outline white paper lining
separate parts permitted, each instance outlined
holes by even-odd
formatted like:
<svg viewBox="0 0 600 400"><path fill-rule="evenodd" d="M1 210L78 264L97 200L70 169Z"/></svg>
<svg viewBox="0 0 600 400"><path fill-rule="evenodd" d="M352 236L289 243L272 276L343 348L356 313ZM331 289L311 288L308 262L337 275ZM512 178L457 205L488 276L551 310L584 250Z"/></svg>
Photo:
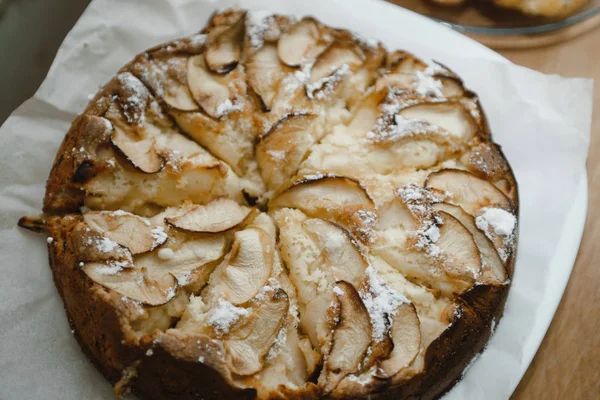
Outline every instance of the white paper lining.
<svg viewBox="0 0 600 400"><path fill-rule="evenodd" d="M518 179L520 192L520 236L516 272L504 317L487 349L447 398L452 399L507 399L518 383L539 343L539 332L545 330L562 292L548 293L551 287L564 287L571 265L562 265L563 273L550 269L578 183L585 178L585 166L591 126L592 81L549 76L502 62L489 60L490 52L450 31L400 8L374 1L346 0L287 2L272 0L243 1L244 8L269 10L300 15L311 14L332 25L350 28L379 39L390 49L400 48L438 59L464 77L468 86L479 94L490 121L495 140L502 145ZM83 355L71 334L48 267L45 237L37 236L15 227L19 216L39 213L46 178L57 149L72 120L83 108L92 94L135 54L158 43L198 31L216 7L225 8L235 1L185 0L95 0L66 38L46 79L35 96L15 111L0 130L0 253L2 257L0 291L0 397L8 400L25 398L100 399L111 398L112 389Z"/></svg>

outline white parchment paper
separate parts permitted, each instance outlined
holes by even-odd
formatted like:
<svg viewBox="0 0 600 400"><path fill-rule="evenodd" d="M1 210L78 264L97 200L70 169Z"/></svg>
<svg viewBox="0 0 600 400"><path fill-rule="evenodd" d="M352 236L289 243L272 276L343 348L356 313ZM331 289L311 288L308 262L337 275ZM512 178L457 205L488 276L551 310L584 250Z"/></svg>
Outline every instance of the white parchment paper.
<svg viewBox="0 0 600 400"><path fill-rule="evenodd" d="M515 276L504 316L486 350L472 365L465 377L446 398L451 399L505 399L509 397L526 369L556 308L572 267L572 257L562 265L557 262L568 235L579 235L581 230L565 231L564 226L576 198L576 189L585 185L585 164L590 138L592 103L592 81L548 76L510 64L482 47L435 23L389 4L370 0L308 0L289 2L270 0L241 1L244 8L298 14L312 14L329 24L353 29L383 41L389 49L401 48L440 60L464 77L468 86L478 92L491 123L494 139L502 145L519 181L521 209L519 245ZM39 213L46 178L57 149L72 120L83 108L91 95L126 62L139 52L161 42L198 31L216 7L225 8L235 1L185 0L95 0L66 38L46 79L35 96L18 108L0 130L0 399L112 399L112 389L83 355L71 334L48 267L45 238L19 229L15 224L20 216ZM566 251L574 256L578 243L576 239Z"/></svg>

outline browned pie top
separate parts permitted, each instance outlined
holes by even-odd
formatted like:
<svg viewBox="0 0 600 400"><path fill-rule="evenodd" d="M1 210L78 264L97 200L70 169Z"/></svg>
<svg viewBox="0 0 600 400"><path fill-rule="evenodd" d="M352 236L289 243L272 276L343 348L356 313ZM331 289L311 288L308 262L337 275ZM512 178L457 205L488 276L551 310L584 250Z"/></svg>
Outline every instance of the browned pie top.
<svg viewBox="0 0 600 400"><path fill-rule="evenodd" d="M389 52L378 42L348 31L330 28L313 19L228 10L214 15L202 33L150 49L125 66L98 94L68 132L50 176L44 206L52 236L66 238L53 262L74 264L73 273L90 278L90 297L103 292L116 309L124 343L142 350L149 358L159 346L175 358L212 367L233 388L255 388L259 397L304 392L335 396L362 395L401 385L428 369L427 350L460 319L466 295L477 287L505 287L511 279L517 232L517 188L513 175L498 146L494 144L477 96L463 87L462 79L442 65L401 51Z"/></svg>

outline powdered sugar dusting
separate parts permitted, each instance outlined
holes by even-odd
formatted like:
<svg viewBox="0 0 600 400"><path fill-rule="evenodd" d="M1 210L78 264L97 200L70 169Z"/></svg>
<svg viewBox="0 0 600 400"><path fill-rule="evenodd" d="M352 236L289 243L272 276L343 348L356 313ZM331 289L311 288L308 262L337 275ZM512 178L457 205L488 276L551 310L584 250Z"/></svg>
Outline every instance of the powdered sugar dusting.
<svg viewBox="0 0 600 400"><path fill-rule="evenodd" d="M154 240L153 245L153 247L156 247L162 244L168 239L168 235L167 234L162 226L160 226L151 230L151 234Z"/></svg>
<svg viewBox="0 0 600 400"><path fill-rule="evenodd" d="M250 40L250 44L253 49L257 49L263 46L265 31L267 31L271 25L275 23L275 19L273 15L266 11L249 11L246 18L247 28L247 33Z"/></svg>
<svg viewBox="0 0 600 400"><path fill-rule="evenodd" d="M378 48L379 42L379 41L375 39L362 34L362 33L357 32L353 31L351 33L354 40L356 40L360 44L365 47L373 50Z"/></svg>
<svg viewBox="0 0 600 400"><path fill-rule="evenodd" d="M435 134L448 135L446 131L437 126L424 121L413 119L407 119L399 114L401 110L409 106L418 102L415 100L405 96L406 92L402 90L392 89L388 94L385 100L380 106L381 113L372 129L366 134L367 138L377 142L388 142L419 134L427 134L431 133ZM422 87L423 93L438 88L434 85L427 84Z"/></svg>
<svg viewBox="0 0 600 400"><path fill-rule="evenodd" d="M330 75L323 78L314 83L306 85L307 96L310 100L315 98L320 100L325 99L328 95L332 93L337 85L342 79L345 76L349 74L350 68L348 64L344 64L339 67L332 70Z"/></svg>
<svg viewBox="0 0 600 400"><path fill-rule="evenodd" d="M370 265L366 270L369 290L365 292L361 291L360 295L369 313L373 329L373 340L376 342L381 342L392 323L392 318L401 304L410 302L407 298L385 283L378 275L375 269Z"/></svg>
<svg viewBox="0 0 600 400"><path fill-rule="evenodd" d="M145 116L144 111L146 106L146 102L148 98L148 91L141 81L138 80L135 76L128 72L117 74L117 77L123 88L127 93L126 98L121 98L120 104L126 118L129 123L133 123L140 124L144 122Z"/></svg>
<svg viewBox="0 0 600 400"><path fill-rule="evenodd" d="M219 298L217 307L213 308L209 313L207 323L212 326L218 334L223 334L229 332L230 327L243 317L248 317L251 313L251 311L245 308L237 307L225 300Z"/></svg>
<svg viewBox="0 0 600 400"><path fill-rule="evenodd" d="M112 260L106 265L97 267L96 272L102 275L116 275L124 269L130 266L127 261L116 261Z"/></svg>
<svg viewBox="0 0 600 400"><path fill-rule="evenodd" d="M267 153L273 161L278 162L285 160L286 156L286 152L282 150L268 150Z"/></svg>
<svg viewBox="0 0 600 400"><path fill-rule="evenodd" d="M498 253L503 261L507 261L509 254L508 248L513 244L514 238L514 231L516 227L516 217L511 213L503 209L494 207L486 207L482 209L482 214L476 217L475 220L476 226L485 233L488 238L493 241L494 239L494 234L502 236L504 248L498 249Z"/></svg>
<svg viewBox="0 0 600 400"><path fill-rule="evenodd" d="M442 89L443 87L442 82L427 74L420 71L416 71L415 75L416 79L416 86L415 91L422 96L431 95L438 97L443 97Z"/></svg>
<svg viewBox="0 0 600 400"><path fill-rule="evenodd" d="M230 99L226 99L225 101L218 105L215 114L218 118L220 118L224 117L233 112L242 110L242 105L240 104L234 104Z"/></svg>
<svg viewBox="0 0 600 400"><path fill-rule="evenodd" d="M509 238L512 235L516 225L516 217L512 214L501 208L487 207L482 209L483 213L475 219L477 227L485 232L492 228L495 233Z"/></svg>
<svg viewBox="0 0 600 400"><path fill-rule="evenodd" d="M285 326L280 328L280 329L277 335L273 344L269 350L266 356L266 361L272 361L281 351L286 346L287 342L287 331Z"/></svg>
<svg viewBox="0 0 600 400"><path fill-rule="evenodd" d="M104 237L100 238L102 239L97 239L94 244L99 251L105 253L109 253L119 248L119 244L115 242L108 238Z"/></svg>

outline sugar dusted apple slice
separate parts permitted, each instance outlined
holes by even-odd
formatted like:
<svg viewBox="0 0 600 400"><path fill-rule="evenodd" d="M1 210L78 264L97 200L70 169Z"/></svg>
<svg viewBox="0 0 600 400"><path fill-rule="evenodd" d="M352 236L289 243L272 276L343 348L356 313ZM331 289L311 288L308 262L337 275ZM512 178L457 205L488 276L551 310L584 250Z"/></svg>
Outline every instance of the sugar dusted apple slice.
<svg viewBox="0 0 600 400"><path fill-rule="evenodd" d="M229 102L231 103L230 92L226 82L224 82L222 77L216 76L211 72L206 65L203 55L199 55L188 58L188 73L187 78L189 87L193 97L207 114L214 118L218 118L222 116L223 112L220 106Z"/></svg>
<svg viewBox="0 0 600 400"><path fill-rule="evenodd" d="M319 378L319 384L325 393L329 393L334 390L341 380L347 375L358 371L372 340L372 328L368 312L355 288L349 282L339 281L334 288L333 305L331 309L332 333L330 348L325 351L326 356L321 374Z"/></svg>
<svg viewBox="0 0 600 400"><path fill-rule="evenodd" d="M194 111L199 109L198 105L191 95L187 81L187 72L188 56L175 56L169 53L169 57L152 57L152 53L147 57L139 58L132 66L132 71L147 85L151 88L156 95L161 97L168 106L176 110L189 111Z"/></svg>
<svg viewBox="0 0 600 400"><path fill-rule="evenodd" d="M305 177L300 180L271 200L270 205L271 209L286 208L297 208L312 217L320 218L337 223L362 240L368 240L368 232L375 224L377 220L377 213L373 202L365 190L357 181L342 177L334 176L318 176Z"/></svg>
<svg viewBox="0 0 600 400"><path fill-rule="evenodd" d="M128 266L132 260L132 256L130 250L111 239L89 228L84 222L77 224L71 233L70 239L77 261L81 262L96 261L126 261Z"/></svg>
<svg viewBox="0 0 600 400"><path fill-rule="evenodd" d="M483 207L476 212L475 222L477 227L481 231L491 240L498 252L501 258L505 263L509 258L513 252L516 238L515 233L517 226L517 220L514 214L502 208L493 207Z"/></svg>
<svg viewBox="0 0 600 400"><path fill-rule="evenodd" d="M208 39L204 56L207 64L211 71L220 74L224 74L234 69L240 61L244 37L245 21L245 13L241 13L240 18L229 26L218 26L209 32Z"/></svg>
<svg viewBox="0 0 600 400"><path fill-rule="evenodd" d="M163 165L163 160L158 154L155 147L156 138L150 137L134 137L133 133L128 133L115 124L111 140L114 146L138 169L146 173L154 173L159 171Z"/></svg>
<svg viewBox="0 0 600 400"><path fill-rule="evenodd" d="M83 217L85 223L93 230L123 246L127 247L133 255L153 250L157 247L163 244L167 240L168 236L164 235L157 239L153 233L154 228L147 219L130 213L119 211L113 212L105 211L99 212L87 212Z"/></svg>
<svg viewBox="0 0 600 400"><path fill-rule="evenodd" d="M425 183L426 187L434 188L451 194L451 201L459 205L471 215L475 215L478 209L488 206L493 206L498 207L510 212L513 208L512 203L503 192L489 182L479 178L466 171L451 169L445 169L430 173Z"/></svg>
<svg viewBox="0 0 600 400"><path fill-rule="evenodd" d="M449 101L447 102L424 103L405 108L398 113L406 120L414 120L423 121L436 126L443 128L452 135L464 141L468 140L475 135L478 129L477 124L471 116L459 102Z"/></svg>
<svg viewBox="0 0 600 400"><path fill-rule="evenodd" d="M132 299L151 306L156 306L164 304L168 302L175 296L177 286L177 282L172 275L166 274L157 279L150 277L145 269L133 268L133 265L118 261L109 261L107 262L95 262L85 263L82 269L85 274L95 282L120 294Z"/></svg>
<svg viewBox="0 0 600 400"><path fill-rule="evenodd" d="M246 64L248 83L259 97L265 110L269 111L273 108L273 104L277 91L279 83L285 76L285 69L278 56L276 46L272 44L267 44L262 47L251 55L249 57Z"/></svg>
<svg viewBox="0 0 600 400"><path fill-rule="evenodd" d="M401 50L397 50L389 54L387 58L387 63L386 67L392 72L409 73L414 73L417 71L423 71L427 68L427 64L410 53Z"/></svg>
<svg viewBox="0 0 600 400"><path fill-rule="evenodd" d="M159 279L166 274L173 276L183 286L193 281L201 281L205 283L219 260L223 257L226 250L227 241L223 235L198 235L190 236L183 234L171 233L169 240L161 249L139 255L134 257L135 267L145 269L150 277Z"/></svg>
<svg viewBox="0 0 600 400"><path fill-rule="evenodd" d="M313 123L317 116L309 113L287 114L282 118L262 137L256 147L256 157L262 176L269 188L278 189L297 171L300 164L318 135L314 131Z"/></svg>
<svg viewBox="0 0 600 400"><path fill-rule="evenodd" d="M461 222L450 214L439 210L438 214L442 221L441 225L439 225L439 237L435 244L441 251L443 259L443 267L447 274L453 277L472 282L478 277L481 267L481 258L480 253L472 234L469 231Z"/></svg>
<svg viewBox="0 0 600 400"><path fill-rule="evenodd" d="M308 61L313 60L325 48L326 44L321 31L322 27L317 21L310 17L306 17L294 25L286 32L282 35L278 43L278 54L282 62L292 67L297 67Z"/></svg>
<svg viewBox="0 0 600 400"><path fill-rule="evenodd" d="M357 285L361 280L368 265L366 258L348 231L343 228L332 223L319 219L309 219L303 222L303 226L310 237L323 248L321 256L316 262L312 269L319 268L319 265L329 270L336 280L342 280Z"/></svg>
<svg viewBox="0 0 600 400"><path fill-rule="evenodd" d="M501 259L492 242L488 239L484 233L477 228L474 217L464 211L461 207L445 203L438 203L431 206L436 210L443 211L453 216L461 222L469 231L472 235L479 249L482 259L482 271L479 280L490 282L501 283L505 281L507 277L506 270Z"/></svg>
<svg viewBox="0 0 600 400"><path fill-rule="evenodd" d="M409 303L402 303L390 317L391 323L390 334L393 344L393 349L388 358L383 359L378 362L378 368L376 374L379 378L390 378L397 374L401 369L410 365L420 351L421 338L420 323L419 318L413 305Z"/></svg>
<svg viewBox="0 0 600 400"><path fill-rule="evenodd" d="M242 304L254 297L264 286L272 271L274 263L274 250L269 237L262 229L254 228L249 228L235 233L231 251L211 276L207 293L207 297L221 297L233 304Z"/></svg>
<svg viewBox="0 0 600 400"><path fill-rule="evenodd" d="M251 208L239 205L237 202L226 198L221 198L212 201L205 205L196 205L191 209L180 215L165 219L168 223L176 228L192 232L201 233L216 233L225 231L235 227L242 223L250 213Z"/></svg>
<svg viewBox="0 0 600 400"><path fill-rule="evenodd" d="M318 56L311 70L309 83L314 85L316 83L330 76L345 65L350 69L358 67L364 63L364 56L358 46L347 43L341 44L334 44L330 46L322 53Z"/></svg>
<svg viewBox="0 0 600 400"><path fill-rule="evenodd" d="M261 370L264 364L264 359L275 340L288 312L290 302L288 296L284 290L278 288L266 292L263 300L259 299L253 300L251 304L253 310L247 321L230 332L225 341L225 347L227 351L227 363L232 372L239 375L251 375Z"/></svg>

